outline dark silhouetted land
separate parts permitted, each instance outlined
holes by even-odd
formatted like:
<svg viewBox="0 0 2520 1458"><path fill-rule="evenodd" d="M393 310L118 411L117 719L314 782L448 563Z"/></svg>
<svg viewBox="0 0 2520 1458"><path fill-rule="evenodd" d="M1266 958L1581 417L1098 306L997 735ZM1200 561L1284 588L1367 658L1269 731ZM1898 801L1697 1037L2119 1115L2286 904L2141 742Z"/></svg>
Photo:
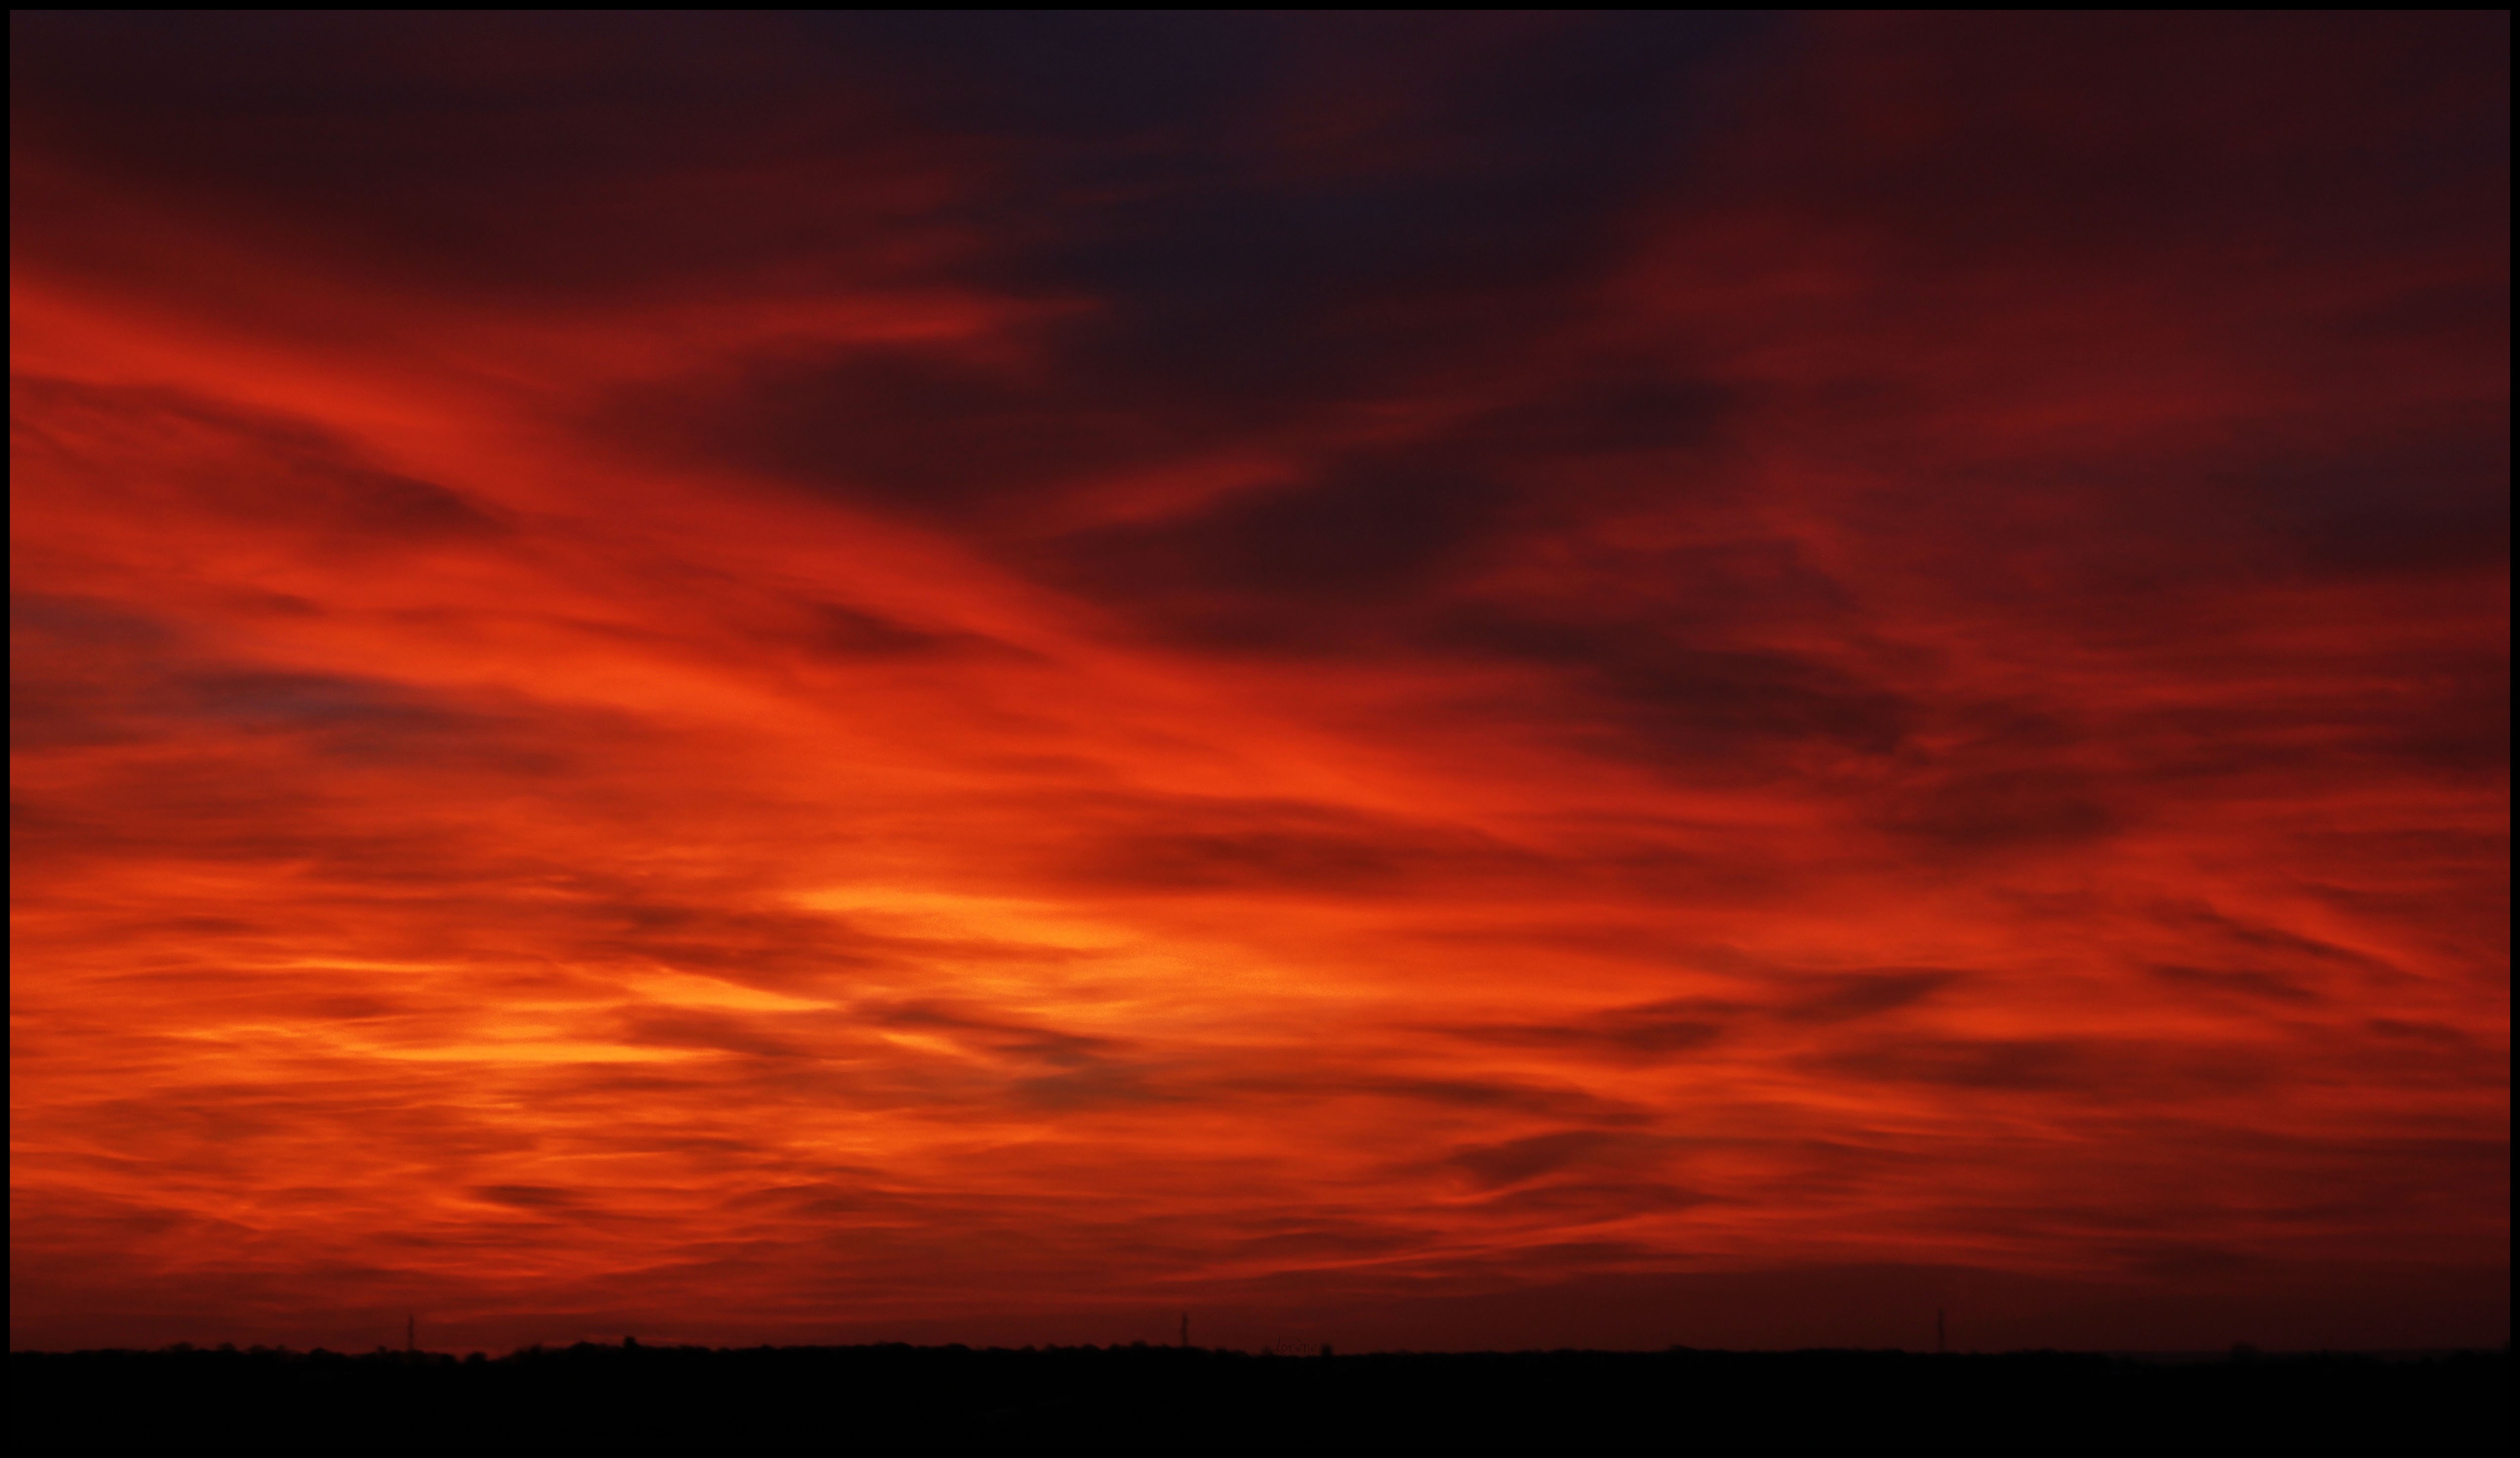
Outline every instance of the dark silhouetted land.
<svg viewBox="0 0 2520 1458"><path fill-rule="evenodd" d="M488 1359L438 1354L178 1350L11 1354L11 1439L20 1449L412 1448L802 1449L1074 1445L1113 1448L1316 1450L1323 1447L2106 1449L2203 1448L2493 1449L2510 1443L2508 1351L2390 1358L2337 1354L2172 1361L2049 1352L1937 1356L1873 1351L1270 1355L1177 1347L990 1349L895 1345L730 1349L582 1344Z"/></svg>

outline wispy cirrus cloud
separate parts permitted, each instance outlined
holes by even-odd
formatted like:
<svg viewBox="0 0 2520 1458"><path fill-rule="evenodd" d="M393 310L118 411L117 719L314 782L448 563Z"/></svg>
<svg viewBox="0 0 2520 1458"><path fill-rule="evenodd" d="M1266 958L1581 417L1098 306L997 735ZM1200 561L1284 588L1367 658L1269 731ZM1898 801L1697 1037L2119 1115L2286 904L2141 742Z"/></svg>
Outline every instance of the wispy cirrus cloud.
<svg viewBox="0 0 2520 1458"><path fill-rule="evenodd" d="M2024 1344L2222 1346L2243 1326L2342 1346L2500 1340L2507 1260L2506 25L2493 17L54 17L13 20L13 1342L345 1341L415 1308L457 1343L616 1337L1117 1340L1189 1301L1217 1341L1451 1344L1886 1342L1958 1291Z"/></svg>

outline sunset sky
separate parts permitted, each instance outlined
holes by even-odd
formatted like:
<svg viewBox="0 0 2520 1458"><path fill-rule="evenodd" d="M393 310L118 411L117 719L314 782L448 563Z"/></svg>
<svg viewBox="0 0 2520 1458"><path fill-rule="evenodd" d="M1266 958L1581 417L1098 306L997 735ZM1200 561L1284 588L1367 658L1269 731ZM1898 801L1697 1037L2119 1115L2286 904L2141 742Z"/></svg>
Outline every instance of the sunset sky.
<svg viewBox="0 0 2520 1458"><path fill-rule="evenodd" d="M2426 1346L2509 1340L2506 15L19 15L12 32L12 1346L264 1343L502 1348L533 1342L1158 1342L1294 1348L1856 1344L1994 1347Z"/></svg>

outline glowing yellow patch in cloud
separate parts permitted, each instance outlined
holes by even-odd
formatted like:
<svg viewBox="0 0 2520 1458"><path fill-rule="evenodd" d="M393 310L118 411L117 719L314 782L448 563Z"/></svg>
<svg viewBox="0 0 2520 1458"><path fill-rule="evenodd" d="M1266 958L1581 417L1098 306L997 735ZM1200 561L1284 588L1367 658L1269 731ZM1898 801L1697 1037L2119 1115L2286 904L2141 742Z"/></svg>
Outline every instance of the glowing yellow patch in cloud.
<svg viewBox="0 0 2520 1458"><path fill-rule="evenodd" d="M368 1050L373 1057L415 1062L467 1062L492 1064L562 1064L639 1062L680 1062L710 1055L708 1050L653 1048L588 1041L520 1040L512 1042L481 1042L426 1048Z"/></svg>
<svg viewBox="0 0 2520 1458"><path fill-rule="evenodd" d="M678 1007L756 1012L824 1011L833 1006L831 1002L790 996L698 975L667 970L636 975L623 980L623 986L648 1001Z"/></svg>
<svg viewBox="0 0 2520 1458"><path fill-rule="evenodd" d="M1044 944L1078 950L1111 950L1127 945L1132 938L1116 928L1078 915L1056 902L1020 898L978 896L912 888L854 887L804 892L792 898L795 904L814 911L843 915L878 930L915 935Z"/></svg>

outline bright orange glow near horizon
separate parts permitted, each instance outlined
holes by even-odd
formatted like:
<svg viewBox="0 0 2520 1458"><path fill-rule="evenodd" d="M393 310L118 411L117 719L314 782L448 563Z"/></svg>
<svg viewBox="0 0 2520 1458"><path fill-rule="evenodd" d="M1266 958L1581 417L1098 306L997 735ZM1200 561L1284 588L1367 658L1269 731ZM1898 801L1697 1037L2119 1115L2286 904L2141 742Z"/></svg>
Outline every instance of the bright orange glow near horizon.
<svg viewBox="0 0 2520 1458"><path fill-rule="evenodd" d="M2507 19L2493 17L14 17L12 1345L397 1342L409 1311L429 1343L1165 1340L1340 1346L1920 1344L1941 1306L1971 1346L2441 1345L2508 1341Z"/></svg>

